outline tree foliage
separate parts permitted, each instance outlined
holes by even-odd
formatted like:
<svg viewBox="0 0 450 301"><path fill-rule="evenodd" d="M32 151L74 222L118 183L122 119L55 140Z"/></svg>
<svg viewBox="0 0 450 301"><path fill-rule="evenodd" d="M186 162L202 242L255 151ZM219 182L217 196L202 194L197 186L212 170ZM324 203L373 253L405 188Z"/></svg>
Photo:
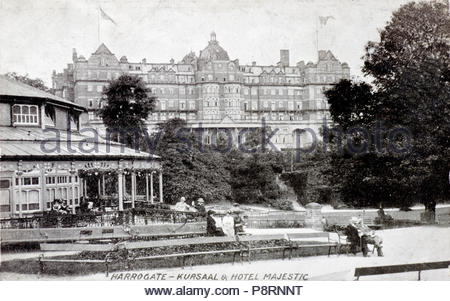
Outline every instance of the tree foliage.
<svg viewBox="0 0 450 301"><path fill-rule="evenodd" d="M113 134L110 136L114 139L120 139L128 146L135 146L135 142L141 140L143 131L146 130L145 121L153 108L156 98L150 95L150 91L145 85L142 79L138 77L130 75L121 75L120 77L110 82L103 92L105 104L97 113L102 118L104 123ZM145 145L143 142L139 145Z"/></svg>
<svg viewBox="0 0 450 301"><path fill-rule="evenodd" d="M164 172L164 189L165 199L174 204L182 195L189 201L202 197L206 202L231 200L231 188L229 184L229 174L225 167L221 153L211 151L208 147L199 148L198 133L187 128L186 121L176 118L168 121L159 125L158 132L153 134L153 139L158 139L157 149L156 154L160 156Z"/></svg>
<svg viewBox="0 0 450 301"><path fill-rule="evenodd" d="M199 130L188 128L185 121L177 118L160 124L157 132L152 135L152 142L158 141L156 154L160 156L164 171L164 198L169 202L174 203L183 195L189 202L200 197L207 202L214 202L227 201L232 202L270 204L275 207L282 207L286 209L291 208L280 201L281 194L276 182L276 175L282 171L282 159L279 154L272 152L260 153L262 152L250 153L243 152L235 147L225 152L218 150L226 150L227 144L218 136L217 147L203 144ZM256 138L251 138L249 142L248 148L255 147L253 143Z"/></svg>
<svg viewBox="0 0 450 301"><path fill-rule="evenodd" d="M33 79L28 76L28 74L22 75L20 75L15 72L9 72L5 74L5 76L10 78L21 82L41 90L47 92L51 92L51 89L47 87L42 79L37 78Z"/></svg>
<svg viewBox="0 0 450 301"><path fill-rule="evenodd" d="M345 200L354 205L374 205L381 203L406 207L415 202L430 202L449 198L448 176L450 157L450 104L449 65L450 45L450 19L447 6L436 2L407 3L394 13L391 20L380 33L380 41L367 44L363 71L374 79L374 88L368 85L342 81L326 93L330 106L330 110L333 120L345 130L344 139L350 139L353 145L359 146L368 141L367 151L363 153L352 152L347 146L340 153L335 150L333 154L334 183L341 186L341 191ZM360 133L348 132L351 127L363 127L367 132L369 137L361 137ZM403 131L404 135L390 135L395 128ZM381 133L376 130L377 121L385 129ZM331 141L336 143L336 136L330 135ZM397 151L406 145L405 151Z"/></svg>

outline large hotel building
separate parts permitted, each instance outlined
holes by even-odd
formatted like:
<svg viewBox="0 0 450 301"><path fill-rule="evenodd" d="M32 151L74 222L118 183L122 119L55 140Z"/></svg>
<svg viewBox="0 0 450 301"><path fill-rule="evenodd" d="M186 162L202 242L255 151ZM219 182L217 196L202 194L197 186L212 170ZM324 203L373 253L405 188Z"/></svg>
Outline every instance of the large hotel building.
<svg viewBox="0 0 450 301"><path fill-rule="evenodd" d="M255 62L246 65L240 63L238 59L231 60L227 52L219 45L215 33L211 33L209 44L197 55L193 52L188 53L179 63L172 59L166 63L152 63L144 59L140 62L129 62L126 56L118 58L103 44L87 59L73 50L73 60L62 73L53 72L53 88L58 96L65 98L87 108L89 116L83 121L83 125L95 128L102 132L105 128L95 112L101 105L103 87L124 73L138 76L142 78L157 98L157 105L146 121L150 130L155 129L157 124L176 117L184 119L190 127L204 127L203 138L205 143L211 143L215 133L224 129L230 130L236 142L240 130L261 127L262 119L272 130L279 129L270 141L279 149L292 148L296 146L296 133L300 133L301 147L311 142L311 133L306 128L312 129L320 139L320 130L324 118L329 119L328 105L324 97L323 90L341 79L351 78L348 64L339 62L330 51L319 50L317 63L300 61L295 64L290 63L289 50L280 50L280 61L274 65L268 66L259 65Z"/></svg>

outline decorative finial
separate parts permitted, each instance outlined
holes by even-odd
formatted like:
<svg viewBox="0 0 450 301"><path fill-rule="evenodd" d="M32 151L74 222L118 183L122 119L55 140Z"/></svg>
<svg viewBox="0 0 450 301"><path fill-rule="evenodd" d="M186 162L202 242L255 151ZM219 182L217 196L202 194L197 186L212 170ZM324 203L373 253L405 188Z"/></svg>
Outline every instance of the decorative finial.
<svg viewBox="0 0 450 301"><path fill-rule="evenodd" d="M212 30L210 37L211 37L211 41L216 41L216 33L213 31Z"/></svg>

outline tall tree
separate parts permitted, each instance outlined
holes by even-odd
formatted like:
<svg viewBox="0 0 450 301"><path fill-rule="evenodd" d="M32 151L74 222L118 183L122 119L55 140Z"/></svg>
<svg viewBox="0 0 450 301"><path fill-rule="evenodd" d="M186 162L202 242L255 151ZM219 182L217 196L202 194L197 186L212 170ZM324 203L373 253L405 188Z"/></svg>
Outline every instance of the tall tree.
<svg viewBox="0 0 450 301"><path fill-rule="evenodd" d="M146 130L145 121L153 108L156 98L150 95L150 91L146 86L142 79L136 76L128 75L122 75L118 78L111 81L107 87L103 90L105 104L97 113L102 118L104 123L111 133L111 138L118 141L123 141L127 146L134 147L145 146L145 143L141 143L143 135L143 131Z"/></svg>
<svg viewBox="0 0 450 301"><path fill-rule="evenodd" d="M394 13L391 20L380 34L380 42L369 42L366 48L367 52L365 57L364 72L374 78L374 82L381 95L383 104L383 111L388 125L405 127L412 135L411 150L408 155L400 157L401 161L395 171L396 176L403 180L410 197L427 203L435 200L449 197L448 175L450 167L450 71L450 18L448 5L438 2L407 3Z"/></svg>
<svg viewBox="0 0 450 301"><path fill-rule="evenodd" d="M378 200L407 206L416 201L427 203L441 199L449 198L448 176L450 157L450 108L449 61L450 19L447 6L436 2L426 3L408 3L394 13L391 20L380 33L380 42L369 42L367 46L363 71L374 79L374 89L357 84L342 82L326 93L331 106L330 110L333 120L345 129L352 126L365 127L371 139L367 151L363 154L356 155L347 148L341 156L336 156L334 161L335 179L341 179L343 193L363 202ZM378 146L374 126L378 119L387 132L378 137ZM401 128L404 135L388 135L396 128ZM361 142L361 137L353 133L350 138L355 143ZM405 146L405 151L397 151Z"/></svg>
<svg viewBox="0 0 450 301"><path fill-rule="evenodd" d="M5 76L18 81L39 89L46 92L51 92L51 89L47 87L42 79L37 78L33 79L28 76L28 74L22 75L20 75L15 72L9 72L5 74Z"/></svg>

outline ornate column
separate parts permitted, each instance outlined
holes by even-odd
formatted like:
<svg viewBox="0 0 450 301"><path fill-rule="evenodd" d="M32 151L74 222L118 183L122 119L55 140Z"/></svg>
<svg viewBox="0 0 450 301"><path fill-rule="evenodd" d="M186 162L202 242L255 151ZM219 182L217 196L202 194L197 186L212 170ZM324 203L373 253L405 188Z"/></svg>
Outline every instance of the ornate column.
<svg viewBox="0 0 450 301"><path fill-rule="evenodd" d="M163 179L162 171L160 171L159 174L159 188L160 202L163 203L163 181L162 183Z"/></svg>
<svg viewBox="0 0 450 301"><path fill-rule="evenodd" d="M153 203L154 203L154 195L153 180L153 175L154 171L153 170L150 174L150 202Z"/></svg>
<svg viewBox="0 0 450 301"><path fill-rule="evenodd" d="M46 168L44 163L43 162L41 166L40 164L40 188L41 186L40 195L41 199L42 211L47 211L47 200L46 181Z"/></svg>
<svg viewBox="0 0 450 301"><path fill-rule="evenodd" d="M148 173L145 174L146 186L146 201L148 204L149 200L149 182Z"/></svg>
<svg viewBox="0 0 450 301"><path fill-rule="evenodd" d="M131 174L131 190L132 204L132 208L135 208L136 190L136 172L133 170Z"/></svg>
<svg viewBox="0 0 450 301"><path fill-rule="evenodd" d="M122 163L123 162L119 161L118 176L118 197L119 207L119 211L123 211L123 188L124 184L123 177L123 168Z"/></svg>
<svg viewBox="0 0 450 301"><path fill-rule="evenodd" d="M100 198L102 194L101 193L101 183L100 178L98 178L97 182L98 186L97 184L98 188L98 197Z"/></svg>
<svg viewBox="0 0 450 301"><path fill-rule="evenodd" d="M15 217L14 216L16 212L16 198L17 200L16 193L16 172L13 172L12 177L12 182L11 184L12 188L11 203L10 201L11 207L11 217Z"/></svg>
<svg viewBox="0 0 450 301"><path fill-rule="evenodd" d="M16 174L18 181L18 195L19 213L19 217L22 217L22 177L23 173L22 168L22 161L20 160L18 164L18 171L17 169Z"/></svg>
<svg viewBox="0 0 450 301"><path fill-rule="evenodd" d="M105 179L105 175L106 174L102 173L102 193L104 197L106 194Z"/></svg>
<svg viewBox="0 0 450 301"><path fill-rule="evenodd" d="M75 202L75 178L76 170L74 165L74 161L73 163L72 161L71 166L70 172L71 176L71 183L72 201L72 213L74 214L76 213Z"/></svg>

